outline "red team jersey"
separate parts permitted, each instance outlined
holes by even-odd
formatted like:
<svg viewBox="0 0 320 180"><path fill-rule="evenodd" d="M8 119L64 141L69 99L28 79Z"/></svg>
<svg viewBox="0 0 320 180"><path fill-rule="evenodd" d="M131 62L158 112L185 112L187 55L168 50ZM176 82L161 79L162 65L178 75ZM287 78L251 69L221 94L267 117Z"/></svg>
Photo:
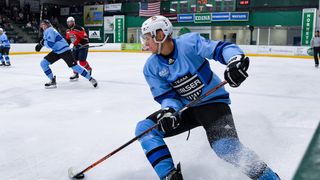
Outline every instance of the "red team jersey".
<svg viewBox="0 0 320 180"><path fill-rule="evenodd" d="M68 43L73 43L75 47L76 46L78 45L85 46L89 44L89 41L88 36L84 28L80 26L76 25L75 26L71 28L66 31L66 39Z"/></svg>

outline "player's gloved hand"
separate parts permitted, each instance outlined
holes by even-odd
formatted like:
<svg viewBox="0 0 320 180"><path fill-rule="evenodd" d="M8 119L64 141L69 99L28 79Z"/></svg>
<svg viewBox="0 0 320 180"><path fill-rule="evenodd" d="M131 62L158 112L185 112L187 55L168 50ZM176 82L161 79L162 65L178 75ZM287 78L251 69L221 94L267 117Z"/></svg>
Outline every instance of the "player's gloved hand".
<svg viewBox="0 0 320 180"><path fill-rule="evenodd" d="M177 128L179 125L180 118L176 115L175 114L174 115L175 111L173 108L167 108L160 111L160 112L157 116L157 120L159 127L162 132L167 133Z"/></svg>
<svg viewBox="0 0 320 180"><path fill-rule="evenodd" d="M226 69L224 73L224 77L231 87L238 87L248 76L247 71L249 67L249 58L244 56L245 55L237 55L233 57L232 57L228 64Z"/></svg>
<svg viewBox="0 0 320 180"><path fill-rule="evenodd" d="M35 51L39 52L44 45L44 41L42 38L39 43L37 45L36 44Z"/></svg>
<svg viewBox="0 0 320 180"><path fill-rule="evenodd" d="M75 47L73 43L69 43L71 44L69 46L72 51Z"/></svg>
<svg viewBox="0 0 320 180"><path fill-rule="evenodd" d="M39 52L43 46L42 45L38 43L35 47L35 51Z"/></svg>

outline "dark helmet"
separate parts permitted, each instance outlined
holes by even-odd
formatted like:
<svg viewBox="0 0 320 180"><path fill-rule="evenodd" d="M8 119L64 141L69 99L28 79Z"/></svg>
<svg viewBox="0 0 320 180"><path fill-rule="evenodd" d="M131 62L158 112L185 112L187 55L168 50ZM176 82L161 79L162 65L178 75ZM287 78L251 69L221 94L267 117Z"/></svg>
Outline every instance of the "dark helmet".
<svg viewBox="0 0 320 180"><path fill-rule="evenodd" d="M49 27L49 26L53 26L52 25L48 19L45 19L41 20L40 24L44 23L45 24Z"/></svg>

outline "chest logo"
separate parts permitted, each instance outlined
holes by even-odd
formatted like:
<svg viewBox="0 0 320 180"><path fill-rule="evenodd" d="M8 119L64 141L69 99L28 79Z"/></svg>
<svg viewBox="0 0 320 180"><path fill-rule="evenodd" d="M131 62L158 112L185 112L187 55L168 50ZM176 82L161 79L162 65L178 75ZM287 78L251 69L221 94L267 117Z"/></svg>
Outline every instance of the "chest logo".
<svg viewBox="0 0 320 180"><path fill-rule="evenodd" d="M169 70L167 68L163 68L160 72L159 70L159 76L163 78L168 77L169 74Z"/></svg>
<svg viewBox="0 0 320 180"><path fill-rule="evenodd" d="M184 76L179 78L171 84L177 93L183 97L187 98L189 100L193 100L200 96L201 95L204 84L198 76L197 74L191 75L192 74L188 74Z"/></svg>

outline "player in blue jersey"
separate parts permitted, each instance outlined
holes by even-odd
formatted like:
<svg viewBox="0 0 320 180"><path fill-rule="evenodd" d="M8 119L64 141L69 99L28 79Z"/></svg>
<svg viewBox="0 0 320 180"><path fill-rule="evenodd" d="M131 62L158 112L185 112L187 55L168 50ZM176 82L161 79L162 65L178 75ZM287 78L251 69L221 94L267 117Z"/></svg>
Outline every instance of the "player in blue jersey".
<svg viewBox="0 0 320 180"><path fill-rule="evenodd" d="M72 54L71 50L68 43L66 41L57 30L53 28L49 20L45 20L41 21L40 26L42 28L43 32L43 39L36 45L35 49L37 52L40 51L43 46L45 46L48 48L52 49L52 50L48 55L44 57L40 64L44 72L50 80L51 81L45 84L45 88L56 88L56 76L54 76L52 71L49 66L61 58L66 62L66 63L73 71L78 73L84 77L89 80L94 87L97 87L98 83L95 79L91 77L90 73L88 73L85 69L78 65Z"/></svg>
<svg viewBox="0 0 320 180"><path fill-rule="evenodd" d="M180 165L175 168L171 154L164 140L164 138L176 135L199 126L201 126L205 129L209 143L214 152L222 159L232 164L237 167L250 178L256 180L279 180L278 175L251 150L243 145L239 140L232 115L229 105L230 101L228 92L222 87L207 97L199 104L186 110L178 116L174 116L174 112L176 112L189 102L195 99L209 90L221 82L219 78L215 73L211 71L209 63L207 59L213 59L227 66L224 75L225 80L233 87L238 87L248 76L247 71L249 64L249 60L240 48L234 44L226 42L206 40L197 33L189 33L181 36L175 39L171 38L172 32L172 24L166 17L160 16L154 16L145 21L142 25L142 38L144 45L149 47L153 54L148 59L144 67L144 75L146 80L150 87L153 96L156 101L161 104L161 110L157 111L138 123L136 129L137 136L157 123L159 128L151 132L139 139L147 158L160 179L171 180L183 180Z"/></svg>
<svg viewBox="0 0 320 180"><path fill-rule="evenodd" d="M0 66L11 66L9 55L10 47L10 42L7 37L3 29L1 27L0 30Z"/></svg>

